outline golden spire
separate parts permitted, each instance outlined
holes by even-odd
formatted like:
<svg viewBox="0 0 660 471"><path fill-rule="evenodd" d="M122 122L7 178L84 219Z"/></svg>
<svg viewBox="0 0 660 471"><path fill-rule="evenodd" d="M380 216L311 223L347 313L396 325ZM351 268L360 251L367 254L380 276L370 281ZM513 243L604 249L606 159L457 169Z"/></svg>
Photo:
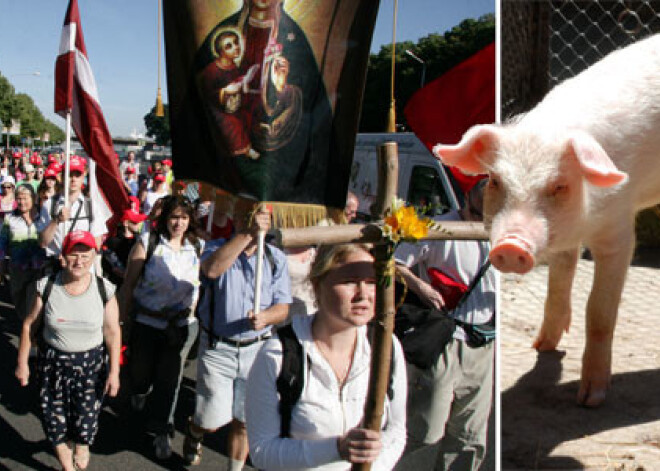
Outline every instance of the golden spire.
<svg viewBox="0 0 660 471"><path fill-rule="evenodd" d="M162 100L161 85L160 81L161 79L161 0L157 0L158 2L158 18L157 25L158 23L157 31L158 39L157 37L158 51L158 86L156 104L156 108L155 115L158 117L164 117L164 109Z"/></svg>
<svg viewBox="0 0 660 471"><path fill-rule="evenodd" d="M392 133L396 133L396 119L395 96L395 70L396 48L396 28L397 20L398 0L394 0L393 28L392 39L391 66L391 82L390 107L388 117L388 123L387 132Z"/></svg>

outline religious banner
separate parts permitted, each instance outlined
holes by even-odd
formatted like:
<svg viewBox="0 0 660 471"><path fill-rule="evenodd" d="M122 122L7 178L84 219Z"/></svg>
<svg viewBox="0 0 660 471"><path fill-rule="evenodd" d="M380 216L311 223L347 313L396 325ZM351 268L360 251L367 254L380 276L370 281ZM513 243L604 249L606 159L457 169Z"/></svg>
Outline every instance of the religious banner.
<svg viewBox="0 0 660 471"><path fill-rule="evenodd" d="M233 194L273 204L275 210L304 216L305 223L325 216L326 208L344 208L373 29L379 0L172 0L164 2L164 15L170 119L175 174L177 178L202 181Z"/></svg>

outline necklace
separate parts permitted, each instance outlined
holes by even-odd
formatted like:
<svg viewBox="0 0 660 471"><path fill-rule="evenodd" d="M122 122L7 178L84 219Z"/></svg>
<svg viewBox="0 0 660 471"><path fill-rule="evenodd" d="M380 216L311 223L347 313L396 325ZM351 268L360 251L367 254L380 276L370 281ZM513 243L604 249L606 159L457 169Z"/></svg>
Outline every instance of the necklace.
<svg viewBox="0 0 660 471"><path fill-rule="evenodd" d="M348 361L342 361L343 364L337 365L334 357L319 340L315 340L315 344L321 354L329 364L335 375L340 386L343 386L348 376L352 363L355 346L354 342Z"/></svg>

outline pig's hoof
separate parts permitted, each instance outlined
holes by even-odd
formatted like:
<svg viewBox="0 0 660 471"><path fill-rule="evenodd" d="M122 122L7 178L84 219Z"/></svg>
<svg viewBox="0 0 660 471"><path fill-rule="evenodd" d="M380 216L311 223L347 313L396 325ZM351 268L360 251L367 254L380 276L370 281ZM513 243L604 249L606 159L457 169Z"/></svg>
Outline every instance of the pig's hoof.
<svg viewBox="0 0 660 471"><path fill-rule="evenodd" d="M553 336L549 335L542 330L537 337L533 344L533 348L540 352L547 351L552 351L556 349L561 338L561 332L558 336Z"/></svg>
<svg viewBox="0 0 660 471"><path fill-rule="evenodd" d="M582 406L587 407L598 407L602 405L606 398L607 394L607 387L599 387L591 386L587 385L581 385L577 397L577 403Z"/></svg>

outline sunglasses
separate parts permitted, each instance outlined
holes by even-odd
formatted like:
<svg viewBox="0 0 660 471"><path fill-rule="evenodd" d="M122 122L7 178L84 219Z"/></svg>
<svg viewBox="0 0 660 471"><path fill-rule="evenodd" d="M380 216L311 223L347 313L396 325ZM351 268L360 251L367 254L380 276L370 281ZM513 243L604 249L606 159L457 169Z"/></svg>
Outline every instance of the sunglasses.
<svg viewBox="0 0 660 471"><path fill-rule="evenodd" d="M13 189L13 185L3 185L0 187L7 189Z"/></svg>

